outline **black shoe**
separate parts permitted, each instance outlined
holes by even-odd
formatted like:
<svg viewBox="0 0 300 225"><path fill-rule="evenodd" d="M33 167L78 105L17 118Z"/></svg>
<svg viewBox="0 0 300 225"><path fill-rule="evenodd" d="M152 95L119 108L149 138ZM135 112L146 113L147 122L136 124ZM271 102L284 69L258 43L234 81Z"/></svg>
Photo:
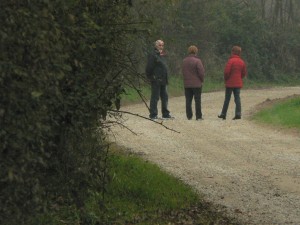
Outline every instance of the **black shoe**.
<svg viewBox="0 0 300 225"><path fill-rule="evenodd" d="M222 114L218 115L218 118L220 118L224 120L226 120L226 116Z"/></svg>
<svg viewBox="0 0 300 225"><path fill-rule="evenodd" d="M232 119L235 120L241 119L241 116L236 116Z"/></svg>

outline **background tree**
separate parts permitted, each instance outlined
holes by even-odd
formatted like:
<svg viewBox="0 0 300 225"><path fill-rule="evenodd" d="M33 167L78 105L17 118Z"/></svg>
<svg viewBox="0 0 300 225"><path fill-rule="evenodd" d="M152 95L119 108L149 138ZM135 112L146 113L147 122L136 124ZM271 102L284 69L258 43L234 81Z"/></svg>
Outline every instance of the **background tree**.
<svg viewBox="0 0 300 225"><path fill-rule="evenodd" d="M186 55L186 47L192 43L200 47L200 55L205 65L208 79L221 80L220 72L223 70L223 65L229 55L231 47L236 44L242 46L243 50L243 57L247 60L249 71L249 79L277 81L282 79L281 73L289 74L291 79L296 79L299 69L298 63L299 55L298 57L299 36L297 27L299 23L299 2L294 0L277 1L267 0L248 1L242 0L211 1L201 0L197 0L185 1L180 0L176 1L171 1L172 9L168 8L162 2L147 4L147 10L144 11L145 15L157 22L157 26L153 26L150 35L154 41L156 37L163 37L166 41L166 48L169 52L171 74L180 74L180 66L182 58Z"/></svg>

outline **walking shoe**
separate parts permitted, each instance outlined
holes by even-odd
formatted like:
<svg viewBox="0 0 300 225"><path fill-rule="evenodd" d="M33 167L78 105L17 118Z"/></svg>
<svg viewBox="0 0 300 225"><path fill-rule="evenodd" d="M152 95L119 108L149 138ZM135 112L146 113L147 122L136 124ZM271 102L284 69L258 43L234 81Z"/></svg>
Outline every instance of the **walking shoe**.
<svg viewBox="0 0 300 225"><path fill-rule="evenodd" d="M241 119L241 116L236 116L232 119L235 120Z"/></svg>
<svg viewBox="0 0 300 225"><path fill-rule="evenodd" d="M224 120L226 120L226 116L221 114L217 116L219 117L217 118L220 118Z"/></svg>
<svg viewBox="0 0 300 225"><path fill-rule="evenodd" d="M156 116L152 117L149 118L152 120L157 120L159 118Z"/></svg>
<svg viewBox="0 0 300 225"><path fill-rule="evenodd" d="M198 118L195 120L199 121L203 120L202 116L201 118Z"/></svg>

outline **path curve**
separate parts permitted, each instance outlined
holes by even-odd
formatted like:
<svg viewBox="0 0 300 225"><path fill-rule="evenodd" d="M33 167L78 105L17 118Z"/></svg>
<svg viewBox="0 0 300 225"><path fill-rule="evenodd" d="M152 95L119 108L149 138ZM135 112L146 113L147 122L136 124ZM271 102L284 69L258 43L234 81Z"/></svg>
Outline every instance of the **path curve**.
<svg viewBox="0 0 300 225"><path fill-rule="evenodd" d="M249 120L249 116L256 106L268 99L282 98L296 94L300 94L300 87L292 87L284 88L279 87L270 89L256 90L242 90L241 95L243 116L242 120L230 120L234 115L234 104L232 99L230 104L226 121L218 119L217 115L221 109L224 98L224 92L205 93L202 95L203 121L187 120L185 114L185 97L177 97L169 99L169 109L176 119L162 122L167 126L181 133L176 133L145 119L129 115L124 115L124 124L138 134L134 135L126 129L117 126L112 128L113 136L112 140L160 166L164 170L179 178L203 194L205 199L215 204L223 207L228 215L233 216L245 224L300 224L300 139L299 135L290 134L281 130L259 125ZM147 109L143 103L126 107L121 109L148 117Z"/></svg>

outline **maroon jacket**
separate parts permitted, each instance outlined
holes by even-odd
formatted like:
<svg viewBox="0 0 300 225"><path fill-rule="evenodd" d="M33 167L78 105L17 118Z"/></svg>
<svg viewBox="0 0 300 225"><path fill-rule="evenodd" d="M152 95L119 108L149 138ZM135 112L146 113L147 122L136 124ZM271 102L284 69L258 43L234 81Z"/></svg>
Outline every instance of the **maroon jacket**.
<svg viewBox="0 0 300 225"><path fill-rule="evenodd" d="M242 88L243 86L243 80L242 80L247 74L246 66L243 60L237 55L231 55L226 65L224 70L224 74L225 86L229 88Z"/></svg>
<svg viewBox="0 0 300 225"><path fill-rule="evenodd" d="M182 67L182 72L184 80L184 87L187 88L196 88L201 87L203 82L204 82L204 75L205 71L203 65L201 61L197 56L193 55L189 55L183 60Z"/></svg>

